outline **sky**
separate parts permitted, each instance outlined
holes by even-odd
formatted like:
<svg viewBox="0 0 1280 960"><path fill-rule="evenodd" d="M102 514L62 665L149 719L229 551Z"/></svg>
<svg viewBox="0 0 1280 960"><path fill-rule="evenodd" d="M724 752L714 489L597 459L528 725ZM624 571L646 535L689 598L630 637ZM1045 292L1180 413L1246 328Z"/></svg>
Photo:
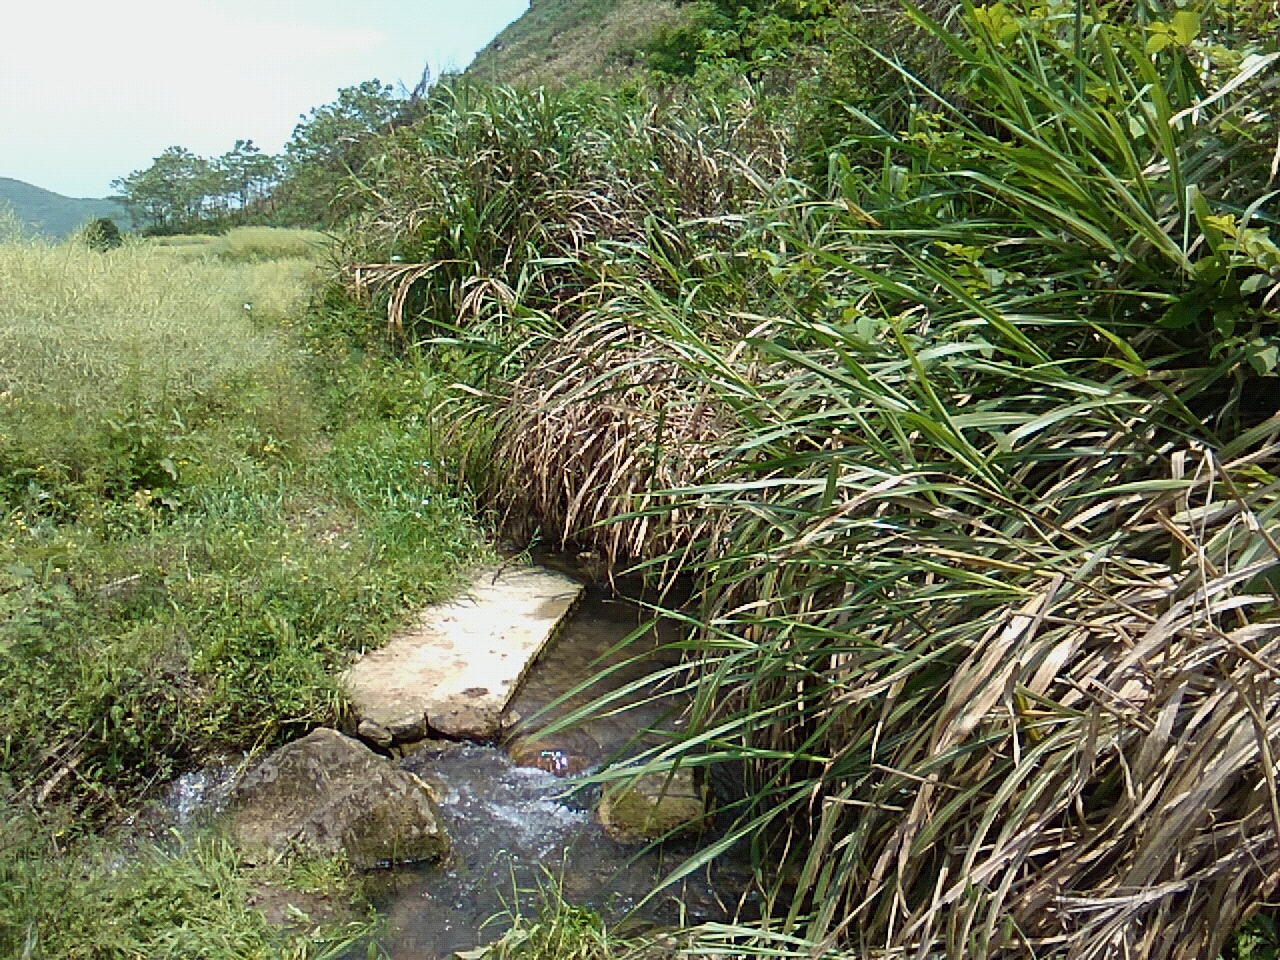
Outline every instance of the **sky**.
<svg viewBox="0 0 1280 960"><path fill-rule="evenodd" d="M107 197L111 180L146 166L167 147L177 144L204 156L223 154L238 139L251 139L266 152L279 152L303 113L335 99L338 89L372 78L413 88L428 64L435 76L443 69L462 69L505 26L527 10L528 0L83 0L0 0L0 177L11 177L72 197Z"/></svg>

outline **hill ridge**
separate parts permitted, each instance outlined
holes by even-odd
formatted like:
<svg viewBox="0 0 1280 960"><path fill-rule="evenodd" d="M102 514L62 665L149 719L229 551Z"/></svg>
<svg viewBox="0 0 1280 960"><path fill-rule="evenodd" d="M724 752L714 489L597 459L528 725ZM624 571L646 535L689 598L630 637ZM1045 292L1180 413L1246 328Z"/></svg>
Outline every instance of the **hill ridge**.
<svg viewBox="0 0 1280 960"><path fill-rule="evenodd" d="M122 227L129 226L129 219L122 206L116 201L109 198L78 198L68 197L24 181L7 177L0 177L0 206L10 206L20 221L39 234L59 238L69 235L86 220L109 216Z"/></svg>
<svg viewBox="0 0 1280 960"><path fill-rule="evenodd" d="M526 12L500 32L475 58L466 72L476 78L524 86L561 83L626 74L632 70L644 45L664 26L683 19L687 14L677 9L674 0L535 0Z"/></svg>

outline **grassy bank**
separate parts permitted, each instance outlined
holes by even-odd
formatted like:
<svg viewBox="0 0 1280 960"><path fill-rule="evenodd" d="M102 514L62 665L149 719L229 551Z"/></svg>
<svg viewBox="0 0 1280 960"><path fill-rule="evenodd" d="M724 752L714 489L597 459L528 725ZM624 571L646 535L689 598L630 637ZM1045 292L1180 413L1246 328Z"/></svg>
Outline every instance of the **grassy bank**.
<svg viewBox="0 0 1280 960"><path fill-rule="evenodd" d="M410 606L444 594L481 547L468 505L437 490L423 465L435 458L427 435L411 429L424 418L430 383L423 369L390 356L317 298L317 238L290 232L237 231L210 243L182 246L139 243L101 254L75 244L6 243L0 248L0 794L8 824L0 855L0 952L21 951L30 936L59 956L66 898L94 894L51 884L79 861L78 836L111 823L172 776L221 755L270 746L339 716L343 700L333 677L351 651L380 641ZM104 913L84 912L86 943L95 923L119 923L124 902ZM221 853L181 867L201 875L227 866ZM63 851L50 859L30 857L32 850Z"/></svg>

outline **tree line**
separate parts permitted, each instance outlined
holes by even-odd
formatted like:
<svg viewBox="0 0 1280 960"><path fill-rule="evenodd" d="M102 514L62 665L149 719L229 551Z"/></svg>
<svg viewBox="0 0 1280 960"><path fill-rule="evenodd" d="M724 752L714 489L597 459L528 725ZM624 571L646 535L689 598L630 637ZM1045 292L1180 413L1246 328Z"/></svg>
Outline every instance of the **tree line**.
<svg viewBox="0 0 1280 960"><path fill-rule="evenodd" d="M340 218L341 211L334 207L341 182L360 166L366 142L414 116L426 85L425 80L412 92L373 80L340 90L336 100L302 115L281 155L267 154L250 140L239 140L222 156L202 157L181 146L168 147L148 166L112 181L112 187L131 217L135 229L148 233L206 232L234 224L327 225Z"/></svg>

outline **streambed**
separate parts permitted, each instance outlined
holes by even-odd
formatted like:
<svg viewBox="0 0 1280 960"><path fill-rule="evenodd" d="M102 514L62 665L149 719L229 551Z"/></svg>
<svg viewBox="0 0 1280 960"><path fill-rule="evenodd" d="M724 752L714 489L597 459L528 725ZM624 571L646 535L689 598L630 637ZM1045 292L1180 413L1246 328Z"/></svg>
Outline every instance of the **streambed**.
<svg viewBox="0 0 1280 960"><path fill-rule="evenodd" d="M611 757L636 749L639 730L678 724L680 700L669 692L646 690L629 695L632 710L574 723L565 731L530 741L527 732L649 674L657 666L676 663L676 654L663 647L677 638L676 625L665 621L618 649L651 615L642 607L598 585L590 587L555 639L534 664L508 708L503 728L510 731L499 745L431 741L404 756L399 764L432 786L453 851L444 863L398 868L370 875L373 904L389 919L378 941L392 960L446 957L496 939L506 929L506 912L517 906L528 916L537 911L539 885L556 884L568 902L596 909L613 925L626 918L638 928L729 919L743 890L750 886L750 870L745 858L724 857L642 904L655 885L698 848L697 839L670 840L658 846L618 843L607 835L592 811L600 789L583 786L582 779ZM237 768L229 766L190 774L173 783L160 820L182 827L218 810L225 802ZM607 666L618 666L606 682L549 707Z"/></svg>
<svg viewBox="0 0 1280 960"><path fill-rule="evenodd" d="M596 821L591 809L599 791L575 789L578 775L593 771L610 756L626 750L641 729L674 722L678 702L670 695L655 698L646 692L631 699L649 701L623 713L574 724L569 730L529 743L519 730L501 747L457 743L411 753L401 764L433 785L440 795L439 811L453 842L453 855L446 864L387 872L379 878L375 904L390 918L382 943L391 958L445 957L495 939L505 928L503 914L518 902L525 914L536 911L538 884L556 883L569 903L593 907L613 923L627 916L666 875L697 849L695 839L671 841L653 849L613 841ZM508 710L531 728L579 707L604 692L604 687L589 689L529 722L539 712L606 666L647 654L642 662L620 667L607 682L615 690L646 675L657 664L673 662L671 652L656 649L675 639L674 624L661 624L619 651L616 647L650 617L641 607L593 585L554 642L534 665ZM676 924L727 918L750 877L747 863L730 860L686 879L646 903L632 918L638 923Z"/></svg>

